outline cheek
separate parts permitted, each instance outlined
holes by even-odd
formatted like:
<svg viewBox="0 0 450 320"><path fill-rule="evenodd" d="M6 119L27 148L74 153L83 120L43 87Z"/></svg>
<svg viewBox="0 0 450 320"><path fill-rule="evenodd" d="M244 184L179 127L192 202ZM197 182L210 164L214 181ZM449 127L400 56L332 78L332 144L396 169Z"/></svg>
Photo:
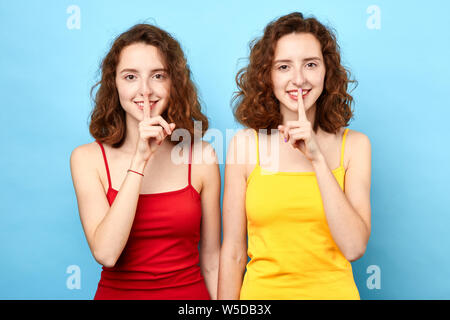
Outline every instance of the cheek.
<svg viewBox="0 0 450 320"><path fill-rule="evenodd" d="M171 87L171 83L170 81L166 81L168 82L160 83L157 88L157 89L160 96L165 98L169 98L170 94Z"/></svg>
<svg viewBox="0 0 450 320"><path fill-rule="evenodd" d="M310 79L311 83L316 87L321 88L323 88L324 84L325 76L325 72L318 72L314 74L313 74L311 78Z"/></svg>
<svg viewBox="0 0 450 320"><path fill-rule="evenodd" d="M116 86L119 97L120 100L125 99L130 97L131 96L132 96L133 91L134 91L131 85L129 84L124 83L120 81L116 81Z"/></svg>
<svg viewBox="0 0 450 320"><path fill-rule="evenodd" d="M168 97L170 96L171 87L171 83L170 82L164 86L165 95Z"/></svg>
<svg viewBox="0 0 450 320"><path fill-rule="evenodd" d="M273 73L271 77L272 83L272 87L275 94L280 93L278 92L282 91L284 92L285 86L285 81L282 75Z"/></svg>

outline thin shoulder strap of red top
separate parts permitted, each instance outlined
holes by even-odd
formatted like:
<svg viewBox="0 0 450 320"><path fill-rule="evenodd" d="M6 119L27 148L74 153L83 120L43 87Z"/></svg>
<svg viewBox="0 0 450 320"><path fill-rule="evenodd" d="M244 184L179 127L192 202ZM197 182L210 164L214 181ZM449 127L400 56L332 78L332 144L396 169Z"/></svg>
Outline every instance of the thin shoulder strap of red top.
<svg viewBox="0 0 450 320"><path fill-rule="evenodd" d="M103 156L105 164L107 175L109 185L108 188L112 188L111 180L110 175L108 164L104 148L102 144L98 141L96 141L99 145L101 149Z"/></svg>
<svg viewBox="0 0 450 320"><path fill-rule="evenodd" d="M190 147L189 155L188 172L188 185L191 185L191 170L192 154L192 145L194 144L191 144Z"/></svg>

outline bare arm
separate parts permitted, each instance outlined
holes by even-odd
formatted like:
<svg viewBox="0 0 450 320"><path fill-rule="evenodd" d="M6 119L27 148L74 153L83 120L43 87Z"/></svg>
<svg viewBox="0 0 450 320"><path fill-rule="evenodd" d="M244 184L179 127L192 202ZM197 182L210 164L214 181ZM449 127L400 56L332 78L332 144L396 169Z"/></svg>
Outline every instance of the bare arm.
<svg viewBox="0 0 450 320"><path fill-rule="evenodd" d="M369 139L364 135L360 133L355 133L352 139L348 139L348 151L352 151L345 177L345 194L341 189L323 157L319 157L318 161L313 161L313 166L316 173L318 183L322 198L328 225L333 238L340 250L349 261L353 261L359 259L365 252L371 229L370 217L371 213L370 202L371 160L371 149ZM351 147L349 144L350 140L352 140Z"/></svg>
<svg viewBox="0 0 450 320"><path fill-rule="evenodd" d="M111 207L107 201L101 181L93 160L95 155L99 153L98 147L92 144L76 148L71 155L71 171L79 209L80 217L90 249L95 259L101 264L108 267L114 266L127 242L134 219L143 176L132 172L128 173ZM151 117L149 101L144 98L144 112L143 119L139 124L139 138L137 142L136 150L129 169L142 173L146 164L156 149L165 138L175 127L174 123L169 125L161 116Z"/></svg>
<svg viewBox="0 0 450 320"><path fill-rule="evenodd" d="M312 126L306 115L303 99L298 99L297 105L298 115L298 121L289 121L285 124L278 127L292 146L302 152L311 162L315 171L330 232L335 242L348 261L353 261L358 259L364 254L370 234L370 186L371 164L371 149L369 139L361 133L353 132L348 136L347 145L349 154L351 155L345 177L345 194L341 189L318 146ZM302 96L302 90L298 89L298 96Z"/></svg>
<svg viewBox="0 0 450 320"><path fill-rule="evenodd" d="M94 257L99 263L107 267L114 266L126 243L129 235L134 218L138 199L142 181L142 176L134 173L128 173L111 207L110 207L104 192L103 186L97 171L92 164L92 155L88 154L89 150L85 150L96 146L83 146L75 149L71 156L71 169L73 182L77 198L78 206L80 217L89 246ZM140 172L144 169L145 163L137 161L131 163L130 169Z"/></svg>
<svg viewBox="0 0 450 320"><path fill-rule="evenodd" d="M223 240L220 257L218 295L218 299L227 300L239 299L245 268L247 261L247 236L245 202L246 186L246 165L237 163L237 154L248 149L248 144L238 144L235 136L231 141L227 155L227 163L225 169L225 181L223 201Z"/></svg>
<svg viewBox="0 0 450 320"><path fill-rule="evenodd" d="M203 156L204 162L201 166L203 180L201 194L202 215L200 249L200 265L211 299L216 300L217 296L218 272L219 266L220 244L220 186L221 182L220 177L220 173L217 158L213 148L208 144L203 142Z"/></svg>

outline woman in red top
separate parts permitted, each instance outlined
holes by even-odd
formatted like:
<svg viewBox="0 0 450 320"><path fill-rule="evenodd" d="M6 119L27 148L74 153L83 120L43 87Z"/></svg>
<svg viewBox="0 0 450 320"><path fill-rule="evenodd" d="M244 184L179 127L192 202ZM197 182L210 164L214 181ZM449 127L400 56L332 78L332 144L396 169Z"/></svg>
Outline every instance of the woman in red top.
<svg viewBox="0 0 450 320"><path fill-rule="evenodd" d="M212 147L199 139L194 140L194 130L200 138L208 127L207 118L203 115L184 55L178 42L166 32L154 26L142 24L133 27L116 39L102 63L102 73L95 99L95 106L91 116L90 131L96 141L76 148L71 154L71 169L82 225L93 256L103 267L95 299L216 299L220 240L220 175L216 156ZM201 124L201 129L194 125L194 120Z"/></svg>

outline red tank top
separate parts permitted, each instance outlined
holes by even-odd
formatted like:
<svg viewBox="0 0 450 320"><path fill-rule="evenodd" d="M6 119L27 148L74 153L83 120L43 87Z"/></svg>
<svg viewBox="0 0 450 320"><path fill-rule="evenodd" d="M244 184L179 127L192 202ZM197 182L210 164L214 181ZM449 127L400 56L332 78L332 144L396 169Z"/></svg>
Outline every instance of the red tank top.
<svg viewBox="0 0 450 320"><path fill-rule="evenodd" d="M188 185L180 190L150 194L140 194L133 224L125 248L113 268L103 267L99 286L118 289L139 290L171 288L175 288L198 282L204 282L199 265L199 255L198 246L200 238L201 212L201 202L200 195L191 184L191 167L192 151L190 149L188 169ZM112 187L106 154L102 144L98 142L103 154L109 185L106 198L111 206L118 192Z"/></svg>

